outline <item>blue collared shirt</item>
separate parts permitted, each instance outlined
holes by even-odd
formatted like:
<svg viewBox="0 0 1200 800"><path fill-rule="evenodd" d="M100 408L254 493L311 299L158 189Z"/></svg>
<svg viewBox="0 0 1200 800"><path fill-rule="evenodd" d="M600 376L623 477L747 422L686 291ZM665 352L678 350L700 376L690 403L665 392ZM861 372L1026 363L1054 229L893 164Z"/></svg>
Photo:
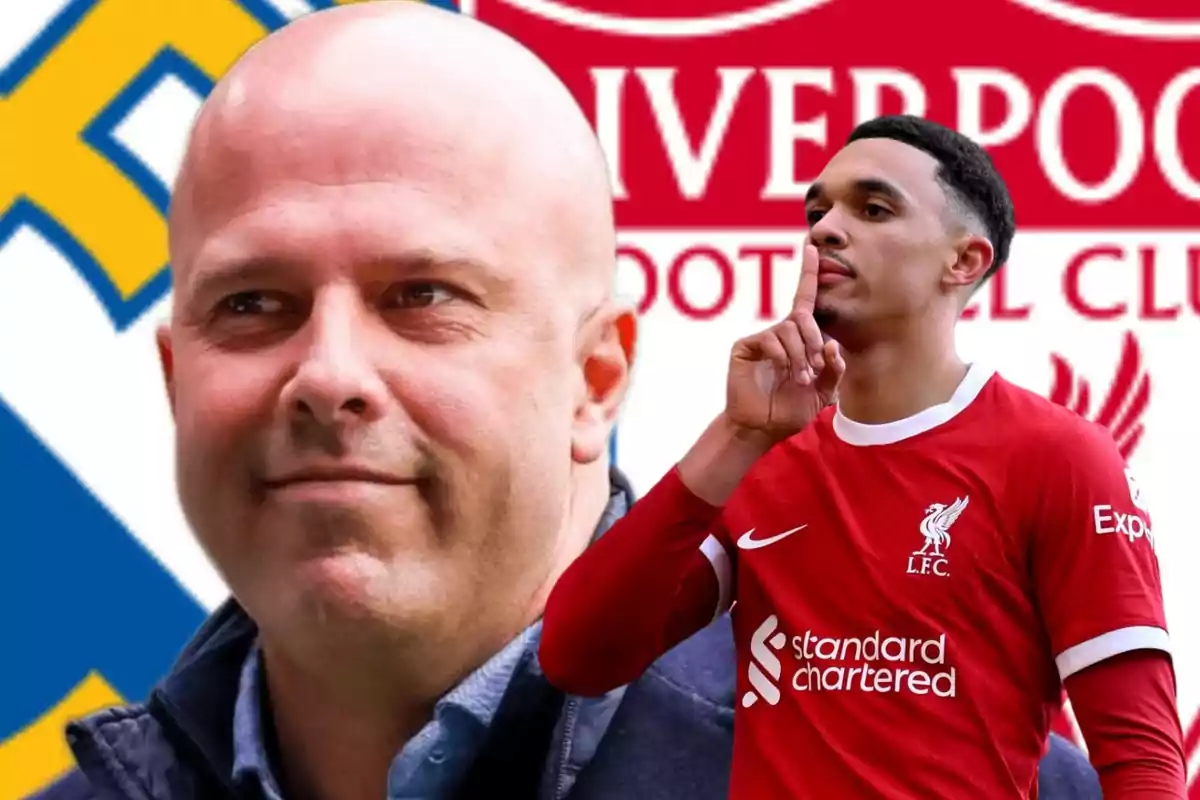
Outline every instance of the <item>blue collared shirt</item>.
<svg viewBox="0 0 1200 800"><path fill-rule="evenodd" d="M477 754L518 663L529 649L536 646L541 625L540 621L522 633L435 704L431 719L404 747L391 763L387 778L387 800L436 800L453 796L458 783ZM255 645L243 665L234 715L234 778L240 784L257 784L266 800L285 800L269 760L265 734L261 653Z"/></svg>

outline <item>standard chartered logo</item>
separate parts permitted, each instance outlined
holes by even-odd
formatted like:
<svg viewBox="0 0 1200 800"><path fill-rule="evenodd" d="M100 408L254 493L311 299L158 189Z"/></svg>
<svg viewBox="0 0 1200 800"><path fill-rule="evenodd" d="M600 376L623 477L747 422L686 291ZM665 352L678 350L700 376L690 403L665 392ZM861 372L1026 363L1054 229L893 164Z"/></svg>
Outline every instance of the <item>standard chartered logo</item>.
<svg viewBox="0 0 1200 800"><path fill-rule="evenodd" d="M928 639L883 636L879 630L864 638L824 638L807 631L791 638L795 657L801 665L794 674L792 685L798 691L856 691L886 693L910 692L918 695L933 694L940 697L954 697L956 690L956 668L946 668L946 634Z"/></svg>
<svg viewBox="0 0 1200 800"><path fill-rule="evenodd" d="M947 698L956 696L956 667L947 665L945 633L933 638L889 636L878 630L864 637L823 637L809 630L790 638L795 665L789 683L796 692L851 691L886 694L906 693ZM743 707L753 706L760 698L770 705L776 705L780 698L780 682L783 666L777 653L783 650L788 638L779 628L778 616L770 615L751 636L751 661L747 674L752 688L742 696Z"/></svg>
<svg viewBox="0 0 1200 800"><path fill-rule="evenodd" d="M748 677L753 689L743 694L742 703L745 708L755 704L760 697L772 706L779 702L780 692L778 684L781 675L782 665L775 652L783 649L788 639L782 631L778 631L778 617L772 614L756 629L751 638L751 661L748 671Z"/></svg>

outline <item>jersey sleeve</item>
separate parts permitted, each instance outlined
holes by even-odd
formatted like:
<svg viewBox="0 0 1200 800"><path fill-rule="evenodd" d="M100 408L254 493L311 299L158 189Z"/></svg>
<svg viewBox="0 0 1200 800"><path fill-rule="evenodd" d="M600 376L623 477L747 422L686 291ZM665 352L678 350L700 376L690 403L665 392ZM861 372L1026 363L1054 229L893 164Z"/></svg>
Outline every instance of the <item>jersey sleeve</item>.
<svg viewBox="0 0 1200 800"><path fill-rule="evenodd" d="M1088 747L1089 757L1098 774L1105 798L1180 798L1185 796L1186 768L1172 665L1168 656L1152 649L1116 656L1070 677L1066 682L1078 723Z"/></svg>
<svg viewBox="0 0 1200 800"><path fill-rule="evenodd" d="M1077 425L1067 425L1040 440L1032 463L1020 467L1037 476L1031 520L1033 581L1060 677L1064 680L1081 670L1124 652L1148 649L1170 652L1151 517L1137 481L1106 430L1079 419Z"/></svg>
<svg viewBox="0 0 1200 800"><path fill-rule="evenodd" d="M601 694L636 679L656 658L727 611L733 599L734 549L721 519L721 510L693 495L673 468L658 484L580 556L560 577L546 602L538 660L548 680L563 691L586 696Z"/></svg>

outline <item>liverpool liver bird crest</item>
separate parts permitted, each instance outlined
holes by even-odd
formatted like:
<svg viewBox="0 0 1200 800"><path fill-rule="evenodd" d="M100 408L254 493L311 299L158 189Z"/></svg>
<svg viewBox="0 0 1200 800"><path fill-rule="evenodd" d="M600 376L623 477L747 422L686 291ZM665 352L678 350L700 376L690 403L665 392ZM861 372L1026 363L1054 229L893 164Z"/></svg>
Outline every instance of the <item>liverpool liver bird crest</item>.
<svg viewBox="0 0 1200 800"><path fill-rule="evenodd" d="M1143 369L1138 343L1132 333L1126 333L1118 367L1105 399L1096 415L1091 417L1091 391L1087 380L1076 375L1070 365L1056 353L1051 356L1054 369L1054 380L1048 399L1109 429L1123 457L1128 460L1144 433L1144 427L1140 421L1148 405L1150 390L1150 379Z"/></svg>
<svg viewBox="0 0 1200 800"><path fill-rule="evenodd" d="M949 506L939 503L931 504L926 510L926 516L920 524L921 531L925 538L925 543L917 553L930 555L929 550L932 546L932 555L943 556L942 550L950 545L950 536L949 529L966 508L970 498L965 496L956 500Z"/></svg>

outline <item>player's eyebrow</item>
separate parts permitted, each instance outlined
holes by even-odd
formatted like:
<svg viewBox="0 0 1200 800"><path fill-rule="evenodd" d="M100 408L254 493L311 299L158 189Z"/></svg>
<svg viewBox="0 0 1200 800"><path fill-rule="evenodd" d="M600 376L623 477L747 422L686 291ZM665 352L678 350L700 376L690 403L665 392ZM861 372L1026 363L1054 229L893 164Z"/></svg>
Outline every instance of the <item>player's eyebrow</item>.
<svg viewBox="0 0 1200 800"><path fill-rule="evenodd" d="M898 187L892 183L881 178L862 178L854 181L851 185L851 189L854 194L880 196L897 203L904 203L907 199L906 194ZM825 194L825 185L815 181L810 187L806 195L805 203L810 204L822 198Z"/></svg>

